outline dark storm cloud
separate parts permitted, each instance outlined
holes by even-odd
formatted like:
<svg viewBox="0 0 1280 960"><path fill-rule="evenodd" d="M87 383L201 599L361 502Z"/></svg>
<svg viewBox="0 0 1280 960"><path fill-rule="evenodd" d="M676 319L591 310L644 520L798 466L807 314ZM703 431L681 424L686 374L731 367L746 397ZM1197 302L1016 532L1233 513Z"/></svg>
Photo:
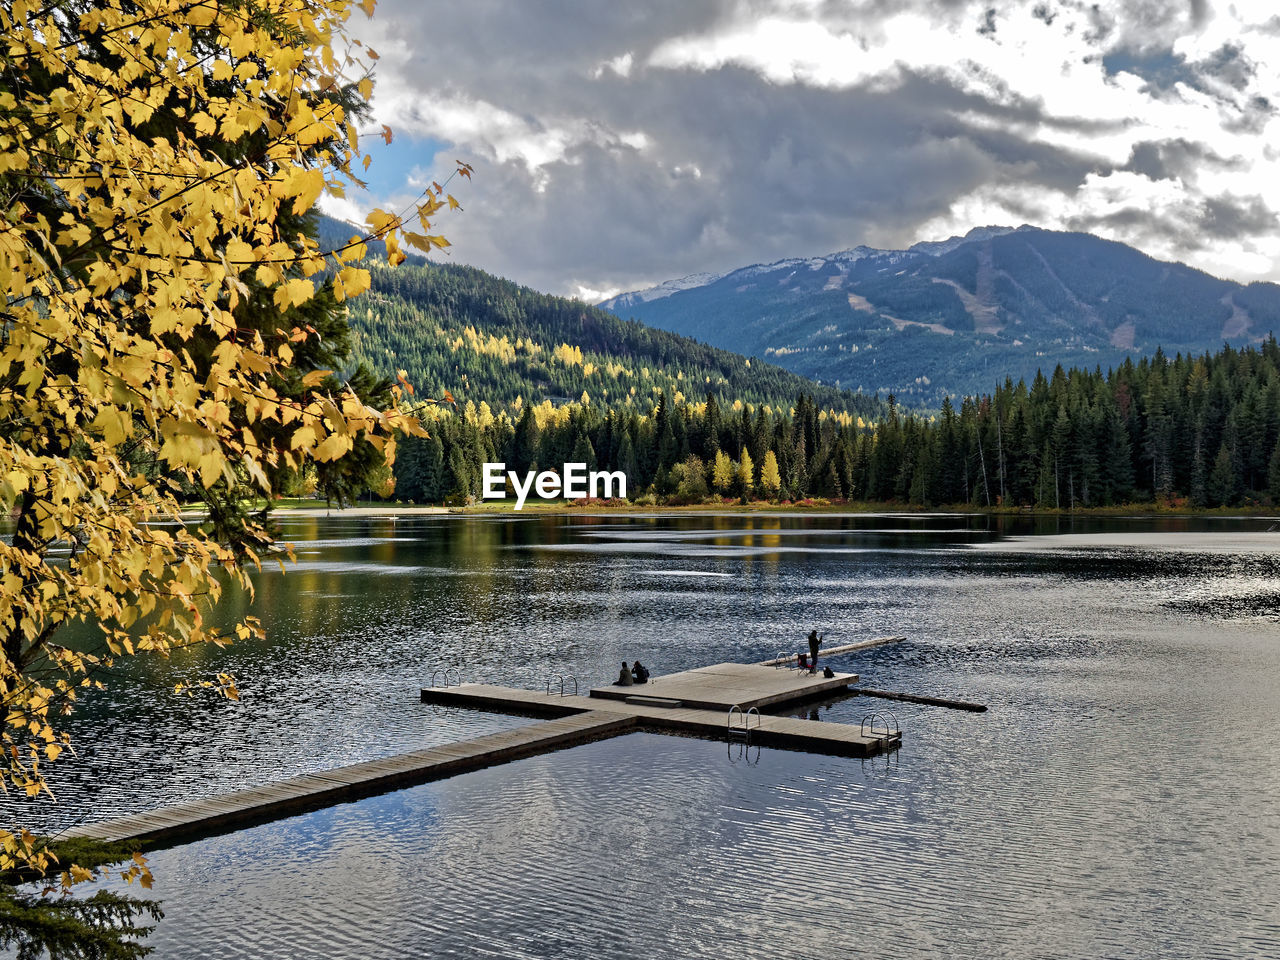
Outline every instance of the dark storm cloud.
<svg viewBox="0 0 1280 960"><path fill-rule="evenodd" d="M381 0L380 82L412 133L445 141L449 150L477 163L475 180L463 188L466 212L446 225L458 258L546 290L626 288L697 271L722 271L757 261L824 253L862 243L908 246L924 224L945 216L959 198L1014 186L1000 201L1009 217L1036 223L1055 209L1049 198L1073 196L1091 176L1121 170L1155 180L1190 179L1201 167L1228 168L1236 161L1184 136L1143 138L1127 160L1107 159L1091 144L1123 137L1140 119L1121 115L1094 120L1087 102L1074 110L1049 111L1034 75L1010 77L976 58L943 57L935 68L909 68L901 63L877 78L841 83L783 82L734 59L711 66L651 67L649 57L676 37L715 37L776 10L781 0L730 0L693 4L678 0L623 4L477 1L432 7L428 18L409 0ZM1249 93L1257 70L1243 46L1228 44L1198 63L1172 51L1177 37L1205 22L1205 5L1142 1L1113 5L1043 0L1035 4L1033 29L1095 38L1087 52L1111 74L1133 72L1167 100L1177 83L1212 92L1238 124L1261 124L1271 109ZM980 43L1016 42L1010 17L1026 4L967 0L869 0L858 5L833 1L809 6L811 17L865 39L908 9ZM1256 231L1267 205L1259 199L1193 203L1207 236ZM1127 227L1135 237L1189 219L1113 208L1103 214L1073 213L1072 228ZM453 115L469 109L479 118L470 128Z"/></svg>
<svg viewBox="0 0 1280 960"><path fill-rule="evenodd" d="M1240 199L1224 197L1209 198L1205 203L1204 214L1198 225L1213 237L1232 238L1264 235L1275 230L1276 216L1260 196Z"/></svg>
<svg viewBox="0 0 1280 960"><path fill-rule="evenodd" d="M1227 43L1203 62L1202 68L1205 73L1220 80L1238 90L1243 90L1256 73L1256 64L1245 55L1243 49L1237 44Z"/></svg>
<svg viewBox="0 0 1280 960"><path fill-rule="evenodd" d="M1094 232L1104 228L1118 231L1134 238L1131 242L1140 247L1147 245L1157 248L1171 236L1194 232L1206 238L1238 241L1270 235L1275 231L1275 215L1262 198L1257 196L1244 198L1214 197L1199 203L1189 201L1179 206L1158 210L1135 205L1097 216L1068 218L1064 229Z"/></svg>
<svg viewBox="0 0 1280 960"><path fill-rule="evenodd" d="M996 127L971 125L957 118L961 112L1031 121L1037 114L1032 104L1001 107L951 88L938 78L908 75L897 90L851 97L840 91L771 84L749 71L733 68L690 76L658 71L639 82L638 92L614 109L611 120L622 129L642 129L671 148L671 163L658 172L640 151L586 145L551 167L547 189L523 209L546 217L556 242L528 248L525 237L514 234L499 242L502 259L521 257L537 276L553 276L567 264L592 263L603 285L626 285L640 265L650 276L663 277L699 270L723 271L751 262L827 252L864 242L903 246L915 241L914 226L944 210L954 198L1002 176L1034 177L1052 188L1070 189L1089 171L1092 162L1067 151L1025 141ZM582 209L582 197L593 197L589 210Z"/></svg>
<svg viewBox="0 0 1280 960"><path fill-rule="evenodd" d="M1127 234L1150 240L1167 235L1182 228L1182 222L1171 214L1138 207L1127 207L1123 209L1101 215L1086 217L1072 217L1067 219L1063 229L1084 232L1095 232L1104 227L1121 230Z"/></svg>
<svg viewBox="0 0 1280 960"><path fill-rule="evenodd" d="M1143 174L1153 180L1173 178L1192 179L1203 169L1242 169L1243 161L1238 158L1227 158L1220 155L1208 145L1194 142L1181 138L1159 141L1141 141L1135 145L1129 161L1121 169Z"/></svg>

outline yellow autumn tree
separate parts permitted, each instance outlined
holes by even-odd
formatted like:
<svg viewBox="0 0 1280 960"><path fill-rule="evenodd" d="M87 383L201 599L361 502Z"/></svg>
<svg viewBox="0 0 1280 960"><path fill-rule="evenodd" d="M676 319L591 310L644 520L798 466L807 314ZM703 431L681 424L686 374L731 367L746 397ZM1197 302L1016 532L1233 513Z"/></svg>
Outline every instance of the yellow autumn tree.
<svg viewBox="0 0 1280 960"><path fill-rule="evenodd" d="M436 186L418 206L413 230L398 214L374 211L368 234L328 256L299 224L324 189L339 192L363 170L357 119L372 89L368 66L376 53L354 49L343 31L353 5L347 0L6 0L0 8L0 495L11 536L0 542L0 686L5 710L0 786L34 795L46 789L45 769L70 743L59 722L111 658L254 636L260 626L250 617L219 634L205 620L227 581L249 589L243 563L255 563L269 536L249 520L203 528L181 523L182 504L253 485L269 493L271 473L338 461L362 444L392 460L396 429L422 433L414 420L398 411L398 389L381 409L323 369L300 372L294 362L318 337L306 310L319 297L339 302L368 288L364 239L382 239L393 263L403 259L402 241L427 251L446 242L429 230L436 211L455 202ZM49 865L28 833L0 830L0 868ZM101 641L88 651L59 644L59 630L75 623L88 624ZM226 675L205 682L235 697L234 680ZM65 870L64 885L82 876Z"/></svg>
<svg viewBox="0 0 1280 960"><path fill-rule="evenodd" d="M744 445L740 460L735 471L736 484L743 496L748 495L751 491L753 484L754 465L749 451Z"/></svg>
<svg viewBox="0 0 1280 960"><path fill-rule="evenodd" d="M712 473L712 487L722 494L727 493L733 485L735 473L734 465L728 455L721 450L717 450L715 455Z"/></svg>
<svg viewBox="0 0 1280 960"><path fill-rule="evenodd" d="M782 482L775 452L771 449L766 452L761 471L760 485L764 490L769 499L777 499L781 489Z"/></svg>

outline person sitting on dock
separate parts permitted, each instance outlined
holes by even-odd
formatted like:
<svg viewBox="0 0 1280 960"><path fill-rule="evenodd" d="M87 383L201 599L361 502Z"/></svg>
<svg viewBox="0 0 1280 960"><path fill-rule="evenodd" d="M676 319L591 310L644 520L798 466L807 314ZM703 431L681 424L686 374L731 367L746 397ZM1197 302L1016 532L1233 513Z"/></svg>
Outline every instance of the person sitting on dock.
<svg viewBox="0 0 1280 960"><path fill-rule="evenodd" d="M637 659L632 668L632 676L636 684L645 684L649 678L650 674L649 670Z"/></svg>
<svg viewBox="0 0 1280 960"><path fill-rule="evenodd" d="M619 677L614 685L625 686L633 685L634 681L631 669L623 660Z"/></svg>

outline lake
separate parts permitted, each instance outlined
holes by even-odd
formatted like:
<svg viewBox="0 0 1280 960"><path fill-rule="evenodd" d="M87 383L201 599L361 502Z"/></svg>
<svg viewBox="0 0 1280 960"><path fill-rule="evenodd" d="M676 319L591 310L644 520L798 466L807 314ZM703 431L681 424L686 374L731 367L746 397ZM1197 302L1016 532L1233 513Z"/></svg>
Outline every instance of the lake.
<svg viewBox="0 0 1280 960"><path fill-rule="evenodd" d="M533 720L423 706L417 696L437 668L456 667L465 678L542 689L550 673L573 674L585 688L614 679L621 661L640 658L656 675L725 660L753 662L798 649L812 627L831 645L899 633L908 641L832 659L876 687L988 703L985 715L855 697L817 704L797 714L857 725L868 712L892 709L905 732L901 750L861 761L638 732L154 853L149 858L167 914L151 941L162 957L823 957L858 954L901 957L1280 956L1280 536L1271 519L1000 520L978 516L692 515L425 517L283 516L282 538L297 544L297 566L259 573L255 605L268 639L125 665L72 721L80 756L56 766L57 805L5 803L6 819L49 830L500 730ZM226 670L239 677L242 702L172 696L173 682ZM237 595L224 604L228 616L249 603Z"/></svg>

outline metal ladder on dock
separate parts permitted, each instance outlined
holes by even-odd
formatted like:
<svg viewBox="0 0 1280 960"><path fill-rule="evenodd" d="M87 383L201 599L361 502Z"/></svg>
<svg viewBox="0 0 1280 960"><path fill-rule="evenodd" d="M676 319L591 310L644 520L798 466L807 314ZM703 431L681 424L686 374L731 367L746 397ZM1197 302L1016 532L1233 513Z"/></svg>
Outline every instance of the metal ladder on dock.
<svg viewBox="0 0 1280 960"><path fill-rule="evenodd" d="M430 681L430 686L434 688L438 677L444 682L440 685L444 687L456 686L461 684L461 673L457 668L452 667L433 669Z"/></svg>
<svg viewBox="0 0 1280 960"><path fill-rule="evenodd" d="M761 713L754 705L744 712L739 704L734 704L728 709L726 724L726 739L731 741L736 737L741 737L746 744L751 745L751 718L754 714L756 721L754 729L759 732L761 724ZM735 714L738 722L735 724Z"/></svg>
<svg viewBox="0 0 1280 960"><path fill-rule="evenodd" d="M433 689L437 684L437 679L441 679L443 687L457 686L461 684L461 671L454 667L435 668L431 674L430 685ZM450 707L439 704L432 704L432 712L438 716L448 715L451 711Z"/></svg>
<svg viewBox="0 0 1280 960"><path fill-rule="evenodd" d="M758 709L753 706L744 712L738 703L728 709L726 724L726 748L728 759L732 764L743 760L749 765L759 764L761 753L760 742L752 743L751 733L752 729L751 720L752 715L756 717L755 731L760 731L761 715ZM738 748L738 756L734 756L733 750L735 743ZM754 758L751 752L753 745L755 749Z"/></svg>
<svg viewBox="0 0 1280 960"><path fill-rule="evenodd" d="M559 681L559 692L561 697L566 696L566 682L572 682L572 696L579 696L579 686L576 676L556 673L550 675L546 682L546 692L547 696L551 696L551 689L554 681Z"/></svg>
<svg viewBox="0 0 1280 960"><path fill-rule="evenodd" d="M865 737L878 738L882 739L887 743L901 742L901 729L895 714L891 710L883 709L880 711L864 716L860 729L860 734ZM877 727L877 720L882 725ZM892 727L888 726L891 720Z"/></svg>

